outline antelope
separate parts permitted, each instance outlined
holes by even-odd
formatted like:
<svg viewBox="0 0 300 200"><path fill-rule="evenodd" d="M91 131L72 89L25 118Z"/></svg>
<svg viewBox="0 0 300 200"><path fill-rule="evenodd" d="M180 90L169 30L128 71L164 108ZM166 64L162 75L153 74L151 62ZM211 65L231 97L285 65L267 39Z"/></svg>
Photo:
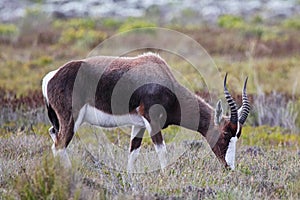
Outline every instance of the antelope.
<svg viewBox="0 0 300 200"><path fill-rule="evenodd" d="M160 162L161 170L167 166L166 156L167 152L166 145L162 136L161 130L166 128L170 125L176 125L199 132L206 139L215 155L225 168L235 169L235 161L236 143L242 132L242 127L245 122L250 110L250 105L246 94L247 77L244 83L242 95L242 107L238 110L234 100L226 87L227 73L224 79L224 94L230 109L230 116L224 116L221 100L217 102L215 109L178 82L172 73L168 65L158 54L146 53L135 57L120 57L98 56L68 62L56 70L49 72L42 80L42 90L50 121L52 125L49 129L49 133L53 141L52 149L54 156L59 155L66 159L66 165L70 165L66 149L79 126L84 122L101 127L107 127L132 126L127 170L131 172L140 150L141 144L145 130L149 132Z"/></svg>

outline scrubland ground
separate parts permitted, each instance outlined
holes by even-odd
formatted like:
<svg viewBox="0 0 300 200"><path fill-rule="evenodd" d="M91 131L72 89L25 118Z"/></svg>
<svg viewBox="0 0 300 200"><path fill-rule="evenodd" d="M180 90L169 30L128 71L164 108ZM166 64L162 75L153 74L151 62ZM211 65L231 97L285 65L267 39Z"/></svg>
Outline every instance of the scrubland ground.
<svg viewBox="0 0 300 200"><path fill-rule="evenodd" d="M41 95L41 78L49 71L55 69L70 60L84 58L97 44L116 33L140 27L156 26L155 22L150 22L144 19L130 19L123 21L108 19L95 20L91 19L56 20L41 17L39 13L33 11L21 24L0 24L0 126L0 199L100 199L104 198L127 199L241 199L300 199L300 137L299 133L300 121L300 88L299 78L300 72L300 56L299 20L291 19L275 24L267 24L257 19L248 23L238 17L226 16L219 19L218 26L187 27L170 23L163 26L185 33L197 41L208 51L222 75L228 72L232 78L230 88L236 98L240 98L239 92L243 80L247 74L249 78L248 90L252 106L252 110L238 145L236 162L238 167L233 171L224 170L213 154L207 144L199 134L184 130L179 133L177 127L170 127L163 132L170 153L177 156L162 173L156 166L154 170L147 168L150 162L156 162L154 150L148 137L144 139L140 157L136 164L143 173L128 174L114 163L114 158L119 158L118 162L126 166L129 141L129 129L102 130L86 125L76 134L68 149L72 164L72 169L66 169L52 157L51 147L52 143L48 133L49 124ZM210 102L211 96L223 98L222 91L207 91L205 87L205 77L197 77L189 63L163 52L157 51L180 76L177 76L182 83L188 82L188 87ZM107 143L112 147L109 152L104 148ZM96 144L102 151L92 151ZM34 23L26 22L37 18L41 20ZM125 152L120 156L117 150ZM106 141L98 138L106 138Z"/></svg>

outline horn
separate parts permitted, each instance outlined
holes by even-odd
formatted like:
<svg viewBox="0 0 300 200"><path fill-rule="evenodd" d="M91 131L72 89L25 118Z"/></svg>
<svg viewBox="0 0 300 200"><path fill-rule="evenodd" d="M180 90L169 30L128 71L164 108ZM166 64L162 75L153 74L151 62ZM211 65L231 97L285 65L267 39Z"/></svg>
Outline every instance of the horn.
<svg viewBox="0 0 300 200"><path fill-rule="evenodd" d="M237 124L238 118L236 102L234 100L231 96L226 86L227 76L227 72L224 79L224 91L225 97L230 107L231 113L230 120L233 124Z"/></svg>
<svg viewBox="0 0 300 200"><path fill-rule="evenodd" d="M243 91L242 96L242 108L241 113L239 117L239 121L241 124L242 125L244 124L247 118L250 111L250 105L247 95L246 89L248 77L247 77L244 83Z"/></svg>

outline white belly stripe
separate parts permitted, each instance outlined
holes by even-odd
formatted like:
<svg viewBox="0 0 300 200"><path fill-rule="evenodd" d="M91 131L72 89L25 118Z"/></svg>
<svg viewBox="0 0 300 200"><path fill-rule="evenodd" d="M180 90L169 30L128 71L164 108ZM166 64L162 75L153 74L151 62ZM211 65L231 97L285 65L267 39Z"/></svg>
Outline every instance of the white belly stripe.
<svg viewBox="0 0 300 200"><path fill-rule="evenodd" d="M76 120L74 129L79 127L83 122L85 122L102 127L111 128L121 126L132 125L136 126L145 127L144 121L143 121L142 117L137 114L116 115L114 115L108 114L94 107L89 105L84 105L81 109L79 113L85 116L78 116L77 120Z"/></svg>

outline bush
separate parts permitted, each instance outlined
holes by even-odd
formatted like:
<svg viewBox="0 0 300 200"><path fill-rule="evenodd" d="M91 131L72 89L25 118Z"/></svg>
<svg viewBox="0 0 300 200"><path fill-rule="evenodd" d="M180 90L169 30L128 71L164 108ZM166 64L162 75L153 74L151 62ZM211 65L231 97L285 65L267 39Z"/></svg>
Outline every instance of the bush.
<svg viewBox="0 0 300 200"><path fill-rule="evenodd" d="M232 15L223 15L219 17L217 22L220 27L225 28L230 28L228 29L235 28L241 28L245 26L245 24L244 20L240 17Z"/></svg>
<svg viewBox="0 0 300 200"><path fill-rule="evenodd" d="M252 23L257 24L262 24L263 22L263 20L261 16L257 15L255 16L251 19L251 21Z"/></svg>
<svg viewBox="0 0 300 200"><path fill-rule="evenodd" d="M17 27L13 24L1 24L0 27L0 42L11 42L16 39L16 38L18 35L19 31Z"/></svg>
<svg viewBox="0 0 300 200"><path fill-rule="evenodd" d="M16 191L21 199L68 199L72 196L72 199L79 199L80 194L80 190L76 188L76 185L74 185L74 173L66 170L61 166L54 162L48 159L49 160L44 160L42 164L38 164L34 170L28 171L23 167L23 172L16 180L14 184Z"/></svg>
<svg viewBox="0 0 300 200"><path fill-rule="evenodd" d="M290 18L292 19L288 19L283 22L283 25L284 27L293 29L300 30L300 19L298 18Z"/></svg>
<svg viewBox="0 0 300 200"><path fill-rule="evenodd" d="M292 134L287 132L287 130L280 127L261 126L259 127L249 127L247 126L243 128L241 138L242 138L242 142L244 145L248 145L253 146L253 145L264 146L277 146L281 145L285 146L294 147L300 145L300 136L296 134Z"/></svg>
<svg viewBox="0 0 300 200"><path fill-rule="evenodd" d="M257 115L255 124L260 125L258 126L265 125L283 127L283 128L288 129L294 132L296 132L298 129L296 122L298 115L298 110L296 102L292 100L288 100L284 95L274 92L268 96L261 94L256 97L254 101L254 109Z"/></svg>
<svg viewBox="0 0 300 200"><path fill-rule="evenodd" d="M24 63L23 67L26 68L33 69L46 66L52 63L53 61L52 57L48 56L45 55L31 61L25 62L27 63Z"/></svg>
<svg viewBox="0 0 300 200"><path fill-rule="evenodd" d="M83 28L75 28L71 27L66 29L61 33L61 36L59 40L59 43L64 44L73 44L77 45L81 47L92 47L98 44L108 37L106 33L101 31L91 30Z"/></svg>
<svg viewBox="0 0 300 200"><path fill-rule="evenodd" d="M98 44L108 37L106 33L101 31L95 30L96 26L96 21L92 19L83 19L79 18L77 19L71 19L66 21L62 20L57 20L53 22L53 24L54 28L58 29L62 29L61 35L59 41L59 43L65 45L74 44L80 47L92 47Z"/></svg>
<svg viewBox="0 0 300 200"><path fill-rule="evenodd" d="M111 18L105 18L107 19L103 19L101 23L104 27L109 28L117 29L118 28L121 26L122 22L118 20Z"/></svg>
<svg viewBox="0 0 300 200"><path fill-rule="evenodd" d="M263 38L261 37L265 35L264 33L266 32L264 28L260 26L254 25L253 26L249 26L245 27L244 28L243 32L245 36L249 38L249 37L254 38L252 37L257 38Z"/></svg>
<svg viewBox="0 0 300 200"><path fill-rule="evenodd" d="M46 43L54 43L56 38L56 35L52 32L51 21L50 17L39 8L28 8L27 7L25 16L21 19L18 26L19 26L20 32L18 39L18 45L31 45L39 43L37 42ZM43 36L40 38L41 34Z"/></svg>
<svg viewBox="0 0 300 200"><path fill-rule="evenodd" d="M135 19L133 18L129 18L128 20L121 25L118 31L121 32L123 32L139 28L156 27L156 24L146 21L142 20Z"/></svg>
<svg viewBox="0 0 300 200"><path fill-rule="evenodd" d="M96 24L95 20L88 18L77 18L75 19L71 19L66 21L64 20L57 20L53 22L54 29L55 28L59 29L64 28L73 28L78 29L82 28L89 29L95 29L96 25Z"/></svg>

